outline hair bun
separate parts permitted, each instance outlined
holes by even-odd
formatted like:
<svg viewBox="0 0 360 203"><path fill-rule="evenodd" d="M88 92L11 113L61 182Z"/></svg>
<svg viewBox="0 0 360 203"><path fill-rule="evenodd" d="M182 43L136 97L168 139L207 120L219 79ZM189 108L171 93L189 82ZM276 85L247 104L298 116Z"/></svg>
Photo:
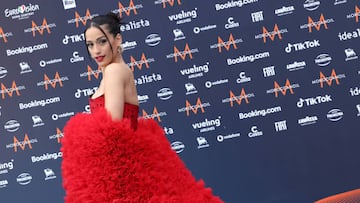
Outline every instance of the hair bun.
<svg viewBox="0 0 360 203"><path fill-rule="evenodd" d="M121 24L121 18L119 16L112 12L109 12L105 15L109 17L110 17L115 20L117 24Z"/></svg>

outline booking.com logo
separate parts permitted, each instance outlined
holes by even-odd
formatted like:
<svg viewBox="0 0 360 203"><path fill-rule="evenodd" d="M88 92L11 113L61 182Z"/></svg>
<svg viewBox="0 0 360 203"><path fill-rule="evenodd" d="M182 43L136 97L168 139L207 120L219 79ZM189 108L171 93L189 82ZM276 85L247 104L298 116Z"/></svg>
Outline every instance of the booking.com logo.
<svg viewBox="0 0 360 203"><path fill-rule="evenodd" d="M7 56L11 56L16 55L27 53L33 53L33 51L41 50L42 49L46 49L48 48L48 44L46 43L42 43L44 44L39 44L31 46L23 47L25 46L19 47L16 49L12 49L14 50L8 49L6 50Z"/></svg>
<svg viewBox="0 0 360 203"><path fill-rule="evenodd" d="M45 161L50 160L55 160L62 157L62 152L59 152L55 153L47 153L40 156L31 156L32 163Z"/></svg>
<svg viewBox="0 0 360 203"><path fill-rule="evenodd" d="M43 107L48 104L57 103L61 101L61 98L59 97L52 97L54 98L45 99L39 100L41 101L35 100L34 100L28 103L19 103L19 106L20 110L36 107L40 107L39 106Z"/></svg>

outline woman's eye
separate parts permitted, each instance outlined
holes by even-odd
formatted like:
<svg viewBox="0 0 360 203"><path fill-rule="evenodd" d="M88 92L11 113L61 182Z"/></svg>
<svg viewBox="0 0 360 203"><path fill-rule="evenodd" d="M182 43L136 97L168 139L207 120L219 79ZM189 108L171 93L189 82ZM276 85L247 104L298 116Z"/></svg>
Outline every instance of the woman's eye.
<svg viewBox="0 0 360 203"><path fill-rule="evenodd" d="M92 43L88 43L85 45L89 48L90 48L94 45Z"/></svg>
<svg viewBox="0 0 360 203"><path fill-rule="evenodd" d="M99 42L99 44L104 44L108 41L105 39L100 39Z"/></svg>

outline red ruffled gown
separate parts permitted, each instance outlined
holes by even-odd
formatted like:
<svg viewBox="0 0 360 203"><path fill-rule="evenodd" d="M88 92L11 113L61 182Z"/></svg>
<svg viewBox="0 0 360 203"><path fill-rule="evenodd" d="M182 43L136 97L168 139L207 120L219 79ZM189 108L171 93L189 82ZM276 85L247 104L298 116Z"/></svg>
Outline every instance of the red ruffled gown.
<svg viewBox="0 0 360 203"><path fill-rule="evenodd" d="M171 148L162 128L152 119L138 119L138 106L125 103L123 119L119 121L113 121L104 107L104 96L94 99L90 99L91 114L79 113L72 117L65 126L61 150L63 154L62 169L63 186L66 192L65 203L219 203L224 202L218 197L213 195L211 189L205 187L203 180L197 181L179 157Z"/></svg>

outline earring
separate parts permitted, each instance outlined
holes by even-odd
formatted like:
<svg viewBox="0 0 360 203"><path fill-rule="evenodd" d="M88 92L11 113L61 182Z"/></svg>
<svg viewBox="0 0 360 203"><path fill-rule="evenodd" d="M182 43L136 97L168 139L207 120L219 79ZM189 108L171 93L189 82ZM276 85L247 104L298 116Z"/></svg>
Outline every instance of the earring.
<svg viewBox="0 0 360 203"><path fill-rule="evenodd" d="M121 53L123 52L123 48L121 44L118 48L118 52Z"/></svg>

